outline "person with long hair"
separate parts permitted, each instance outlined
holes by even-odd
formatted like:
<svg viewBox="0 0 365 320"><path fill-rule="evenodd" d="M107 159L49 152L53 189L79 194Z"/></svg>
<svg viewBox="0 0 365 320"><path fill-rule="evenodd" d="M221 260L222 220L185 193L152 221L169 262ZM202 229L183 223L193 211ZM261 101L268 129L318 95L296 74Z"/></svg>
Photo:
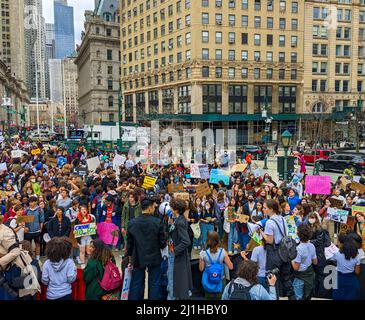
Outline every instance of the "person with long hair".
<svg viewBox="0 0 365 320"><path fill-rule="evenodd" d="M200 221L202 244L205 249L208 232L213 231L214 231L214 223L216 219L214 216L214 202L212 201L206 201L203 206L202 208L202 212L200 216Z"/></svg>
<svg viewBox="0 0 365 320"><path fill-rule="evenodd" d="M91 242L88 248L88 253L90 257L86 266L83 273L83 278L85 282L86 287L85 294L85 300L101 300L101 297L106 294L106 291L100 286L100 282L103 278L106 264L113 258L112 250L100 240L96 239Z"/></svg>
<svg viewBox="0 0 365 320"><path fill-rule="evenodd" d="M365 222L365 214L361 212L357 212L355 215L355 219L354 230L356 233L356 234L360 236L362 240L362 249L365 249Z"/></svg>
<svg viewBox="0 0 365 320"><path fill-rule="evenodd" d="M238 237L236 227L237 222L236 221L236 216L238 212L238 206L234 197L230 201L224 212L224 217L226 226L225 230L228 234L228 254L233 254L233 252L234 244L238 241Z"/></svg>
<svg viewBox="0 0 365 320"><path fill-rule="evenodd" d="M212 264L211 263L216 261L221 264L225 264L231 271L233 269L233 265L226 251L221 246L218 233L214 231L208 233L206 250L200 251L199 269L202 273L203 271ZM205 298L212 300L216 300L221 298L222 290L222 281L218 286L217 292L211 293L205 292Z"/></svg>

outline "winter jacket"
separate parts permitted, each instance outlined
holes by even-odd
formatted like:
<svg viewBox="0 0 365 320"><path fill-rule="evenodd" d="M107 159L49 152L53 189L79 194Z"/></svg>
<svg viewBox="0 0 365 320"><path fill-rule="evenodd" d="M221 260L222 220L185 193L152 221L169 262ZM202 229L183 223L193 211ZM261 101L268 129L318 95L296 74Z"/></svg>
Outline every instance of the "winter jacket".
<svg viewBox="0 0 365 320"><path fill-rule="evenodd" d="M94 259L90 259L87 264L85 270L84 268L83 277L86 285L85 298L87 300L100 300L101 298L107 292L99 285L99 280L101 281L104 275L104 269L102 263L99 261Z"/></svg>
<svg viewBox="0 0 365 320"><path fill-rule="evenodd" d="M122 228L126 228L128 226L130 219L130 206L129 201L126 201L126 202L123 207L122 212ZM136 218L142 214L142 210L139 202L135 205L134 210L134 214L135 218Z"/></svg>
<svg viewBox="0 0 365 320"><path fill-rule="evenodd" d="M69 219L63 215L61 223L61 229L60 231L58 217L56 216L50 220L47 226L47 230L49 235L51 238L58 237L69 236L71 231L71 223Z"/></svg>
<svg viewBox="0 0 365 320"><path fill-rule="evenodd" d="M59 299L72 293L72 288L71 284L76 280L77 273L75 264L71 258L64 260L63 259L58 262L52 262L48 260L44 263L42 277L42 283L48 286L46 296L48 300L54 300Z"/></svg>

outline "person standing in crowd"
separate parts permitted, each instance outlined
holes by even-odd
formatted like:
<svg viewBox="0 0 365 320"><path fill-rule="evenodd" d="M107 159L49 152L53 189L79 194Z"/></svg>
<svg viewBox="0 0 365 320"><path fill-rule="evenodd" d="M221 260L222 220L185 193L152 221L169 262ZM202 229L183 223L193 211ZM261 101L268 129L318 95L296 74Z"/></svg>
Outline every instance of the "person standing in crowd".
<svg viewBox="0 0 365 320"><path fill-rule="evenodd" d="M210 231L214 231L214 223L216 219L214 216L214 202L210 200L208 200L203 204L202 213L200 216L200 221L199 221L201 228L201 232L202 244L205 249L206 246L207 236Z"/></svg>
<svg viewBox="0 0 365 320"><path fill-rule="evenodd" d="M227 207L224 212L224 217L225 221L224 222L226 226L225 229L226 233L228 233L228 254L232 255L235 245L238 241L238 238L236 226L236 222L238 206L236 202L235 198L231 198L231 199L228 206Z"/></svg>
<svg viewBox="0 0 365 320"><path fill-rule="evenodd" d="M270 218L266 223L264 231L260 229L260 232L266 243L267 258L266 267L267 271L277 268L280 270L279 279L282 285L284 293L290 300L295 300L295 297L291 280L290 278L291 274L291 266L289 262L285 262L280 258L278 250L279 245L281 241L287 234L288 227L286 222L284 218L280 216L279 210L279 206L275 200L265 200L263 208L264 214Z"/></svg>
<svg viewBox="0 0 365 320"><path fill-rule="evenodd" d="M171 238L173 243L174 263L173 274L173 295L175 299L182 300L190 299L190 293L193 288L190 261L191 256L189 254L188 249L191 243L188 233L188 223L184 217L184 213L186 209L186 205L184 201L179 199L174 199L169 203L175 218L174 223L174 228L171 234Z"/></svg>
<svg viewBox="0 0 365 320"><path fill-rule="evenodd" d="M144 294L145 271L148 267L148 294L149 300L158 300L160 297L160 288L159 284L160 280L161 272L160 268L162 259L160 250L165 248L167 244L167 240L165 231L162 220L154 216L155 208L155 202L147 198L142 200L141 204L142 214L130 222L127 228L127 250L126 255L129 261L129 268L133 267L131 284L130 285L129 300L143 300Z"/></svg>
<svg viewBox="0 0 365 320"><path fill-rule="evenodd" d="M131 192L128 197L128 201L124 204L122 211L122 219L121 223L122 229L122 235L125 236L127 231L127 227L129 223L129 222L138 217L141 213L142 212L137 193L133 192Z"/></svg>
<svg viewBox="0 0 365 320"><path fill-rule="evenodd" d="M46 253L47 259L43 265L42 280L43 284L47 285L47 300L73 300L71 284L76 280L77 273L76 272L76 266L70 257L72 250L72 245L68 238L60 238L56 237L49 241L46 248Z"/></svg>
<svg viewBox="0 0 365 320"><path fill-rule="evenodd" d="M69 219L65 216L63 207L58 207L56 210L56 214L49 222L47 226L47 230L49 235L51 239L55 237L69 237L71 230L71 223Z"/></svg>
<svg viewBox="0 0 365 320"><path fill-rule="evenodd" d="M294 189L290 189L289 191L289 195L287 199L287 201L290 207L290 210L293 211L295 207L299 204L300 204L300 200L299 196L295 194L295 190Z"/></svg>

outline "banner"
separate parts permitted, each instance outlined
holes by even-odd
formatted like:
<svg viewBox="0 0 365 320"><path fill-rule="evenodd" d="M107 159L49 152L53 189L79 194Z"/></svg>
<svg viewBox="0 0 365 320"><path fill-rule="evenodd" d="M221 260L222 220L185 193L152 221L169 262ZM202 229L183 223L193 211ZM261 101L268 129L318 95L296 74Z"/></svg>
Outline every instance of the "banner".
<svg viewBox="0 0 365 320"><path fill-rule="evenodd" d="M132 273L130 269L128 268L126 268L124 274L123 284L123 288L121 294L121 299L119 300L128 300L129 293L131 280L132 278Z"/></svg>
<svg viewBox="0 0 365 320"><path fill-rule="evenodd" d="M144 180L142 187L143 188L147 190L148 189L154 188L155 184L157 180L158 179L150 176L146 176L145 175Z"/></svg>
<svg viewBox="0 0 365 320"><path fill-rule="evenodd" d="M354 216L358 213L361 213L365 215L365 207L363 206L358 206L354 205L353 207L352 205L352 216Z"/></svg>
<svg viewBox="0 0 365 320"><path fill-rule="evenodd" d="M348 219L349 211L335 208L328 208L327 211L327 219L341 223L346 224Z"/></svg>
<svg viewBox="0 0 365 320"><path fill-rule="evenodd" d="M36 155L41 154L41 150L39 148L31 150L31 155Z"/></svg>
<svg viewBox="0 0 365 320"><path fill-rule="evenodd" d="M247 168L248 165L246 164L237 164L233 166L231 170L232 173L239 172L244 172Z"/></svg>
<svg viewBox="0 0 365 320"><path fill-rule="evenodd" d="M97 233L99 237L99 239L103 241L105 244L110 245L116 246L118 242L118 236L115 236L115 231L119 232L119 228L115 224L111 223L102 222L97 225Z"/></svg>
<svg viewBox="0 0 365 320"><path fill-rule="evenodd" d="M181 192L183 193L174 193L173 196L175 199L180 199L185 201L189 201L190 200L190 196L189 193L185 192Z"/></svg>
<svg viewBox="0 0 365 320"><path fill-rule="evenodd" d="M75 238L79 238L84 236L88 236L95 235L96 233L96 224L94 223L88 223L90 224L86 224L76 225L74 226L74 230Z"/></svg>
<svg viewBox="0 0 365 320"><path fill-rule="evenodd" d="M197 197L202 199L204 196L209 195L211 194L211 190L209 186L208 182L206 182L202 184L198 184L196 187L196 195Z"/></svg>
<svg viewBox="0 0 365 320"><path fill-rule="evenodd" d="M182 192L184 191L184 187L183 184L169 184L167 190L168 188L168 193L173 193Z"/></svg>
<svg viewBox="0 0 365 320"><path fill-rule="evenodd" d="M361 193L363 193L361 194L365 193L365 186L357 182L352 182L350 186L350 189L357 191L357 190Z"/></svg>
<svg viewBox="0 0 365 320"><path fill-rule="evenodd" d="M305 191L307 194L330 195L331 193L331 180L330 176L307 175L305 179L306 188Z"/></svg>
<svg viewBox="0 0 365 320"><path fill-rule="evenodd" d="M88 170L90 171L94 171L99 167L100 163L100 159L97 157L93 157L95 158L91 158L86 160L87 162Z"/></svg>
<svg viewBox="0 0 365 320"><path fill-rule="evenodd" d="M218 169L212 169L211 171L209 183L214 184L218 184L219 181L224 181L222 182L226 185L229 185L230 181L230 171Z"/></svg>

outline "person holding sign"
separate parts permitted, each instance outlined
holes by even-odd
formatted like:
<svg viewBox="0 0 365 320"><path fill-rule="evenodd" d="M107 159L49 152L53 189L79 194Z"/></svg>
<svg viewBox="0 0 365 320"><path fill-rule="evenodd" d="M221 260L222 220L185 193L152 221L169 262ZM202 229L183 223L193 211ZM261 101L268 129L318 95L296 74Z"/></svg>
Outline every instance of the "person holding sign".
<svg viewBox="0 0 365 320"><path fill-rule="evenodd" d="M87 252L89 248L88 248L92 240L92 236L84 236L77 238L77 243L78 241L80 251L79 255L78 262L83 267L85 267L85 256L86 250ZM88 213L88 210L86 206L80 206L80 211L75 222L75 225L83 225L93 223L95 223L95 217L92 215Z"/></svg>
<svg viewBox="0 0 365 320"><path fill-rule="evenodd" d="M354 231L361 237L362 241L362 249L365 249L365 222L364 224L365 218L365 212L357 212L355 215L355 220Z"/></svg>
<svg viewBox="0 0 365 320"><path fill-rule="evenodd" d="M24 212L24 210L22 206L20 205L16 205L14 208L14 210L16 214L16 216L9 219L8 222L10 227L16 232L19 242L22 242L24 239L24 233L28 231L28 227L27 229L24 222L17 223L17 218L23 216Z"/></svg>
<svg viewBox="0 0 365 320"><path fill-rule="evenodd" d="M226 208L224 212L224 228L226 232L227 234L228 232L228 254L232 256L233 252L234 244L236 244L238 240L238 237L236 227L236 223L238 206L235 198L231 198L229 204Z"/></svg>
<svg viewBox="0 0 365 320"><path fill-rule="evenodd" d="M47 230L49 235L51 239L55 237L68 237L71 231L71 221L66 217L64 213L64 209L62 207L58 207L56 210L56 215L51 219L47 225Z"/></svg>
<svg viewBox="0 0 365 320"><path fill-rule="evenodd" d="M208 234L210 231L214 231L214 223L216 219L214 216L214 204L213 200L210 200L205 202L205 203L202 207L202 213L200 216L201 235L203 248L206 248L206 243Z"/></svg>

